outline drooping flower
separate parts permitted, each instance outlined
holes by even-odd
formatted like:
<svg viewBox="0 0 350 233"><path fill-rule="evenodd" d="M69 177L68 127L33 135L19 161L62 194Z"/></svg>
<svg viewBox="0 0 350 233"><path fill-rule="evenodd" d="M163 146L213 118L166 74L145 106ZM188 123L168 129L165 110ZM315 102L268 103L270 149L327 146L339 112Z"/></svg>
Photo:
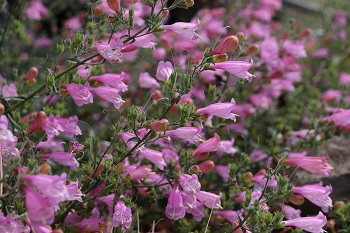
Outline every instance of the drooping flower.
<svg viewBox="0 0 350 233"><path fill-rule="evenodd" d="M112 219L113 227L119 227L119 226L123 227L128 228L131 226L132 220L132 213L130 208L125 205L123 201L119 200L117 200L116 203L114 210L113 218Z"/></svg>
<svg viewBox="0 0 350 233"><path fill-rule="evenodd" d="M288 205L283 205L282 204L281 209L286 219L289 220L299 218L301 217L301 210L299 209L295 209L292 207Z"/></svg>
<svg viewBox="0 0 350 233"><path fill-rule="evenodd" d="M217 47L215 47L211 52L210 50L210 54L214 55L215 54L221 54L228 53L236 49L239 43L239 39L235 36L233 35L225 37L225 38L221 41Z"/></svg>
<svg viewBox="0 0 350 233"><path fill-rule="evenodd" d="M317 183L317 184L306 185L298 187L293 187L291 191L294 193L300 194L316 205L321 207L323 212L327 213L329 208L332 207L332 200L329 196L329 195L332 191L332 187L330 186L323 187L322 185Z"/></svg>
<svg viewBox="0 0 350 233"><path fill-rule="evenodd" d="M93 76L89 79L92 81L98 82L99 83L103 83L104 85L116 88L118 91L123 92L127 90L127 86L123 81L123 80L125 77L125 73L123 72L120 73L122 74L107 73L97 76Z"/></svg>
<svg viewBox="0 0 350 233"><path fill-rule="evenodd" d="M249 83L250 82L252 81L253 75L247 71L250 69L252 65L252 61L251 63L243 61L224 61L226 62L216 63L209 66L214 69L219 69L224 70L240 78L247 79Z"/></svg>
<svg viewBox="0 0 350 233"><path fill-rule="evenodd" d="M62 127L64 131L67 135L68 137L72 137L75 135L80 135L82 134L81 130L78 126L77 124L78 122L78 117L76 116L72 116L74 117L64 118L60 118L59 117L58 122Z"/></svg>
<svg viewBox="0 0 350 233"><path fill-rule="evenodd" d="M197 20L197 23L192 23L178 22L171 25L162 25L162 27L160 28L167 30L165 31L170 31L174 32L183 38L188 39L195 41L200 37L195 31L199 26L200 22L201 21Z"/></svg>
<svg viewBox="0 0 350 233"><path fill-rule="evenodd" d="M91 93L93 93L97 95L102 99L112 103L113 104L115 108L119 109L124 102L119 94L118 95L119 91L115 88L104 86L99 86L101 87L91 88L90 89Z"/></svg>
<svg viewBox="0 0 350 233"><path fill-rule="evenodd" d="M90 85L87 81L84 85L80 84L73 83L67 84L63 84L62 87L63 88L62 90L63 92L67 91L71 96L76 104L80 107L84 105L89 103L93 103L93 99L92 95L89 90L90 86Z"/></svg>
<svg viewBox="0 0 350 233"><path fill-rule="evenodd" d="M76 170L79 166L79 162L74 158L75 154L76 153L62 152L55 152L51 154L41 154L40 157L42 158L49 159L65 166L69 166L71 168L69 169Z"/></svg>
<svg viewBox="0 0 350 233"><path fill-rule="evenodd" d="M115 64L121 62L123 59L123 55L121 51L121 47L114 41L112 39L111 43L100 43L96 45L96 48L97 50L100 54L102 56L109 62L112 64Z"/></svg>
<svg viewBox="0 0 350 233"><path fill-rule="evenodd" d="M83 194L82 193L79 189L78 185L78 181L74 181L76 182L70 182L70 184L66 185L69 195L68 199L67 200L71 201L76 200L80 202L83 202L82 198Z"/></svg>
<svg viewBox="0 0 350 233"><path fill-rule="evenodd" d="M143 72L145 73L140 73L139 78L139 84L141 88L147 88L154 89L158 87L159 85L158 81L151 76L150 76L148 72Z"/></svg>
<svg viewBox="0 0 350 233"><path fill-rule="evenodd" d="M330 116L323 118L323 121L326 122L332 122L338 127L342 130L350 130L350 110L342 110L344 111L339 111L334 113Z"/></svg>
<svg viewBox="0 0 350 233"><path fill-rule="evenodd" d="M178 183L175 183L173 188L171 192L170 193L168 200L168 203L166 207L165 213L168 218L172 220L177 220L183 218L185 215L185 209L183 203L182 197L180 192L178 189Z"/></svg>
<svg viewBox="0 0 350 233"><path fill-rule="evenodd" d="M203 127L204 126L200 125L196 128L197 127L181 127L174 130L167 130L166 132L166 136L168 136L176 138L180 138L185 140L193 144L197 144L201 141L202 141L200 134L203 129Z"/></svg>
<svg viewBox="0 0 350 233"><path fill-rule="evenodd" d="M208 140L198 146L196 150L193 151L192 155L196 157L197 156L202 155L200 154L205 154L210 152L215 151L219 148L220 144L220 139L219 135L215 134L213 138L208 139Z"/></svg>
<svg viewBox="0 0 350 233"><path fill-rule="evenodd" d="M327 223L327 219L325 215L321 212L319 212L317 216L313 217L303 217L290 220L283 221L285 227L286 226L293 226L312 233L322 233L324 232L322 228Z"/></svg>
<svg viewBox="0 0 350 233"><path fill-rule="evenodd" d="M218 103L212 104L206 107L198 109L196 113L199 114L207 114L217 116L226 119L230 119L235 121L237 115L233 113L232 112L236 104L234 99L232 98L230 103Z"/></svg>
<svg viewBox="0 0 350 233"><path fill-rule="evenodd" d="M142 156L153 163L161 170L163 170L166 165L165 161L164 160L162 152L157 151L152 149L146 148L145 148L141 150L140 155L141 156Z"/></svg>
<svg viewBox="0 0 350 233"><path fill-rule="evenodd" d="M167 62L161 61L158 64L156 76L156 78L160 81L168 80L173 72L174 72L174 69L171 63L172 62L166 61Z"/></svg>
<svg viewBox="0 0 350 233"><path fill-rule="evenodd" d="M216 209L221 207L220 204L221 206L220 196L213 193L203 191L199 191L199 192L194 194L198 200L199 201L205 206L211 209Z"/></svg>

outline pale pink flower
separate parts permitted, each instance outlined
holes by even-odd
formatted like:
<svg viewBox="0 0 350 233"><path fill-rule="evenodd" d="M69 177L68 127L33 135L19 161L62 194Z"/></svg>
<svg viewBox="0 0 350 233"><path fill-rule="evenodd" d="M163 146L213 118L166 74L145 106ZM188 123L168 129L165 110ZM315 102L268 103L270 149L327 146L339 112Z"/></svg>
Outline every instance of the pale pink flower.
<svg viewBox="0 0 350 233"><path fill-rule="evenodd" d="M105 84L104 85L116 88L117 90L121 92L125 92L128 89L126 84L122 81L125 77L125 73L123 72L119 73L121 74L108 73L102 74L104 75L93 76L89 79L92 81L93 81Z"/></svg>
<svg viewBox="0 0 350 233"><path fill-rule="evenodd" d="M80 84L72 83L68 84L64 84L62 85L63 91L67 91L71 96L76 104L76 105L80 107L84 105L84 104L93 103L93 99L92 95L89 90L90 86L88 82L87 81L84 85Z"/></svg>
<svg viewBox="0 0 350 233"><path fill-rule="evenodd" d="M158 81L151 76L150 76L148 72L143 72L145 73L140 73L139 78L139 84L141 88L147 88L154 89L158 87L159 85Z"/></svg>
<svg viewBox="0 0 350 233"><path fill-rule="evenodd" d="M332 200L329 196L329 195L332 191L332 186L328 186L324 187L319 183L316 184L306 185L298 187L293 187L291 191L294 193L300 194L310 201L316 205L321 207L323 212L327 213L330 207L332 207Z"/></svg>
<svg viewBox="0 0 350 233"><path fill-rule="evenodd" d="M174 72L174 69L171 63L172 62L166 61L167 62L161 61L158 64L156 76L157 80L161 81L168 80L173 72Z"/></svg>
<svg viewBox="0 0 350 233"><path fill-rule="evenodd" d="M123 201L119 200L117 200L116 203L114 210L113 218L112 219L113 227L117 227L122 226L120 227L128 228L131 226L132 220L132 213L130 208L125 205Z"/></svg>
<svg viewBox="0 0 350 233"><path fill-rule="evenodd" d="M327 122L331 121L332 122L338 127L342 130L350 130L350 110L341 110L339 111L334 113L330 116L323 118L323 122Z"/></svg>
<svg viewBox="0 0 350 233"><path fill-rule="evenodd" d="M69 166L71 168L69 169L76 170L79 166L79 165L78 161L74 158L75 154L74 153L64 152L55 152L51 154L41 154L40 157L42 158L49 159L65 166Z"/></svg>
<svg viewBox="0 0 350 233"><path fill-rule="evenodd" d="M115 88L104 86L100 86L98 87L89 89L91 93L95 94L100 97L100 98L113 104L115 108L119 109L124 102L119 94L119 90Z"/></svg>
<svg viewBox="0 0 350 233"><path fill-rule="evenodd" d="M243 61L224 61L226 62L217 63L210 65L211 68L216 69L220 69L228 72L240 78L247 79L249 83L250 82L252 81L253 75L247 71L250 69L253 63L251 61L251 63Z"/></svg>
<svg viewBox="0 0 350 233"><path fill-rule="evenodd" d="M1 211L0 216L0 232L9 233L30 233L30 227L24 225L23 221L21 221L19 216L18 215L14 215L13 218L9 213L6 217ZM14 220L14 218L16 219L18 220Z"/></svg>
<svg viewBox="0 0 350 233"><path fill-rule="evenodd" d="M33 20L40 20L46 16L47 16L49 12L47 8L44 6L40 0L35 0L31 1L30 5L25 11L25 13L28 19Z"/></svg>
<svg viewBox="0 0 350 233"><path fill-rule="evenodd" d="M66 185L69 195L68 199L67 200L71 201L76 200L80 202L83 202L82 198L83 194L82 193L79 189L78 185L78 181L72 182L71 180L70 184Z"/></svg>
<svg viewBox="0 0 350 233"><path fill-rule="evenodd" d="M283 221L285 227L286 226L293 226L312 233L322 233L324 232L322 228L322 227L326 225L327 221L327 219L325 215L321 212L319 212L317 216L313 217L304 217L298 218L291 220Z"/></svg>
<svg viewBox="0 0 350 233"><path fill-rule="evenodd" d="M234 99L232 98L230 103L217 103L209 105L206 107L198 109L196 113L199 114L207 114L217 116L226 119L230 119L235 121L237 115L233 113L232 112L236 104Z"/></svg>
<svg viewBox="0 0 350 233"><path fill-rule="evenodd" d="M232 210L223 210L221 211L215 211L214 213L223 217L231 223L233 223L237 220L237 216L238 214L243 220L242 215L243 217L243 212L245 211L241 210L236 211Z"/></svg>
<svg viewBox="0 0 350 233"><path fill-rule="evenodd" d="M296 209L288 205L281 205L281 209L286 219L289 220L299 218L301 217L301 211L300 209Z"/></svg>
<svg viewBox="0 0 350 233"><path fill-rule="evenodd" d="M215 151L219 148L220 144L220 139L219 135L215 134L214 137L209 139L203 143L198 146L196 150L193 151L192 155L195 156L202 154L208 153L214 151Z"/></svg>
<svg viewBox="0 0 350 233"><path fill-rule="evenodd" d="M162 27L160 28L167 30L165 31L170 31L174 32L183 38L188 39L195 41L200 37L195 31L199 26L200 22L201 21L197 20L197 23L192 23L178 22L171 25L162 25Z"/></svg>
<svg viewBox="0 0 350 233"><path fill-rule="evenodd" d="M350 74L348 73L343 72L339 73L340 84L350 84Z"/></svg>
<svg viewBox="0 0 350 233"><path fill-rule="evenodd" d="M6 100L9 100L11 96L12 97L16 97L18 96L16 86L12 83L8 85L4 85L2 91L2 96L5 97Z"/></svg>
<svg viewBox="0 0 350 233"><path fill-rule="evenodd" d="M165 161L164 160L162 152L161 152L154 150L146 148L145 148L141 150L140 155L141 156L142 156L153 163L161 170L163 170L166 165Z"/></svg>
<svg viewBox="0 0 350 233"><path fill-rule="evenodd" d="M223 140L220 142L220 146L218 147L217 151L223 153L233 155L235 154L237 150L233 147L234 143L234 139L230 139L232 140Z"/></svg>
<svg viewBox="0 0 350 233"><path fill-rule="evenodd" d="M194 144L198 144L202 140L200 136L201 131L203 130L203 126L201 125L200 124L197 128L195 127L181 127L174 130L167 130L166 132L166 136L170 136L171 137L184 139L190 143Z"/></svg>
<svg viewBox="0 0 350 233"><path fill-rule="evenodd" d="M205 206L211 209L214 209L221 208L221 203L220 198L221 198L220 196L213 193L203 191L199 191L199 192L194 194L196 197L198 201L199 201Z"/></svg>
<svg viewBox="0 0 350 233"><path fill-rule="evenodd" d="M341 96L341 92L340 90L336 90L330 89L328 90L322 94L321 99L323 101L330 103L330 102L334 102L338 103L340 100Z"/></svg>
<svg viewBox="0 0 350 233"><path fill-rule="evenodd" d="M201 185L199 181L198 180L198 176L194 174L190 175L186 174L178 174L180 184L184 192L187 193L192 194L197 193L200 191Z"/></svg>
<svg viewBox="0 0 350 233"><path fill-rule="evenodd" d="M185 215L185 209L183 203L182 197L180 192L178 189L178 185L179 184L175 183L173 188L171 192L170 193L168 200L168 203L166 207L165 213L168 218L172 220L177 220L183 218Z"/></svg>
<svg viewBox="0 0 350 233"><path fill-rule="evenodd" d="M90 66L84 65L80 65L79 67L78 65L77 71L77 75L82 78L85 79L86 79L90 76L91 72Z"/></svg>

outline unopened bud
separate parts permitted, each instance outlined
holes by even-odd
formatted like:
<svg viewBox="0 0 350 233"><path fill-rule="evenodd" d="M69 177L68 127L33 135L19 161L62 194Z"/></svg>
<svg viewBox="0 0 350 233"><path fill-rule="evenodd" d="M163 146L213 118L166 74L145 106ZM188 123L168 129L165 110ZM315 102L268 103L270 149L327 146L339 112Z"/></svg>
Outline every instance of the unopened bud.
<svg viewBox="0 0 350 233"><path fill-rule="evenodd" d="M215 166L214 162L210 160L206 161L198 165L199 168L201 173L206 173L212 170Z"/></svg>
<svg viewBox="0 0 350 233"><path fill-rule="evenodd" d="M236 35L240 42L244 39L245 36L243 32L238 32Z"/></svg>
<svg viewBox="0 0 350 233"><path fill-rule="evenodd" d="M302 205L304 202L304 197L301 195L297 194L293 194L289 197L289 201L294 204L297 205Z"/></svg>
<svg viewBox="0 0 350 233"><path fill-rule="evenodd" d="M113 11L118 12L119 12L121 8L120 5L120 0L107 0L107 3L108 5Z"/></svg>
<svg viewBox="0 0 350 233"><path fill-rule="evenodd" d="M237 36L232 35L223 39L219 45L214 49L211 52L210 50L210 54L214 55L215 54L220 54L227 53L231 52L236 49L239 43L239 40Z"/></svg>
<svg viewBox="0 0 350 233"><path fill-rule="evenodd" d="M212 59L213 63L218 63L227 61L228 57L228 55L226 54L216 54L218 55L213 55Z"/></svg>
<svg viewBox="0 0 350 233"><path fill-rule="evenodd" d="M196 174L198 174L200 171L200 167L199 169L198 165L195 165L191 167L191 171Z"/></svg>
<svg viewBox="0 0 350 233"><path fill-rule="evenodd" d="M95 7L93 12L94 16L100 16L102 14L103 10L100 6L97 6Z"/></svg>
<svg viewBox="0 0 350 233"><path fill-rule="evenodd" d="M169 10L163 10L161 13L162 17L165 18L169 15Z"/></svg>
<svg viewBox="0 0 350 233"><path fill-rule="evenodd" d="M246 172L243 176L243 180L248 181L250 181L252 179L253 175L251 172Z"/></svg>
<svg viewBox="0 0 350 233"><path fill-rule="evenodd" d="M38 173L45 174L49 174L51 171L51 166L47 163L46 162L44 163L39 167L38 172Z"/></svg>
<svg viewBox="0 0 350 233"><path fill-rule="evenodd" d="M259 50L259 46L256 44L255 44L251 46L246 50L245 54L246 52L246 55L250 55L255 53Z"/></svg>
<svg viewBox="0 0 350 233"><path fill-rule="evenodd" d="M160 132L164 131L169 123L170 122L166 119L160 119L162 120L157 120L149 124L148 127L149 128L154 131L156 132Z"/></svg>
<svg viewBox="0 0 350 233"><path fill-rule="evenodd" d="M123 46L121 51L124 52L130 52L134 51L138 49L138 47L134 45L126 45L124 46Z"/></svg>
<svg viewBox="0 0 350 233"><path fill-rule="evenodd" d="M181 8L185 8L187 9L188 7L192 7L194 4L194 0L184 0L178 3L180 4L177 4L177 7Z"/></svg>
<svg viewBox="0 0 350 233"><path fill-rule="evenodd" d="M24 78L22 79L27 81L36 79L36 78L38 75L38 69L35 67L31 67L28 71Z"/></svg>
<svg viewBox="0 0 350 233"><path fill-rule="evenodd" d="M41 111L37 113L34 120L30 126L28 130L28 134L30 134L37 131L41 129L41 128L44 124L46 120L46 116L45 112Z"/></svg>
<svg viewBox="0 0 350 233"><path fill-rule="evenodd" d="M198 161L204 160L208 158L209 154L210 153L202 153L194 155L194 158Z"/></svg>
<svg viewBox="0 0 350 233"><path fill-rule="evenodd" d="M33 80L27 80L26 83L28 86L32 86L36 83L36 79L31 79Z"/></svg>
<svg viewBox="0 0 350 233"><path fill-rule="evenodd" d="M336 201L334 204L334 209L336 210L345 205L346 204L342 201Z"/></svg>
<svg viewBox="0 0 350 233"><path fill-rule="evenodd" d="M133 175L129 173L128 173L124 176L124 180L127 181L131 181L133 179Z"/></svg>
<svg viewBox="0 0 350 233"><path fill-rule="evenodd" d="M116 15L111 14L107 16L109 17L108 18L111 23L117 22L115 21L117 20L115 16Z"/></svg>
<svg viewBox="0 0 350 233"><path fill-rule="evenodd" d="M152 94L152 99L157 101L158 100L162 98L162 94L161 91L157 90L153 92L155 93Z"/></svg>
<svg viewBox="0 0 350 233"><path fill-rule="evenodd" d="M3 105L3 104L0 103L0 115L2 115L3 114L5 109Z"/></svg>
<svg viewBox="0 0 350 233"><path fill-rule="evenodd" d="M115 167L114 171L117 173L122 173L124 171L125 165L124 163L118 163Z"/></svg>
<svg viewBox="0 0 350 233"><path fill-rule="evenodd" d="M84 35L81 33L77 32L75 35L75 40L79 45L84 39Z"/></svg>
<svg viewBox="0 0 350 233"><path fill-rule="evenodd" d="M306 29L298 35L299 40L300 39L308 37L312 32L312 29L310 28L308 28Z"/></svg>

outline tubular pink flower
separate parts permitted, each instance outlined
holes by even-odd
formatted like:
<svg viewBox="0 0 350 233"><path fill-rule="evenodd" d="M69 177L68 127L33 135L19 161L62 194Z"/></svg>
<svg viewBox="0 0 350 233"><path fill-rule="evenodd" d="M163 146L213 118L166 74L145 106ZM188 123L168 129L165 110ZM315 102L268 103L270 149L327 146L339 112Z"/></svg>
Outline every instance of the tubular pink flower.
<svg viewBox="0 0 350 233"><path fill-rule="evenodd" d="M43 226L44 225L49 225L53 223L55 215L54 214L54 209L43 196L38 193L34 191L30 188L24 185L23 189L25 193L25 203L29 218L33 227Z"/></svg>
<svg viewBox="0 0 350 233"><path fill-rule="evenodd" d="M234 223L237 219L237 215L239 215L242 219L242 216L244 211L242 210L235 211L233 210L224 210L220 211L215 211L214 213L223 217L228 221L231 223Z"/></svg>
<svg viewBox="0 0 350 233"><path fill-rule="evenodd" d="M132 179L135 180L141 180L148 177L150 175L151 171L151 165L147 165L149 166L143 166L128 172L128 173L132 175Z"/></svg>
<svg viewBox="0 0 350 233"><path fill-rule="evenodd" d="M312 233L322 233L324 232L322 228L327 222L327 220L326 216L324 216L322 212L319 212L317 216L313 217L304 217L298 218L291 220L284 221L283 220L284 226L293 226Z"/></svg>
<svg viewBox="0 0 350 233"><path fill-rule="evenodd" d="M329 164L327 162L329 158L327 157L316 157L306 156L306 152L302 152L304 153L290 153L288 157L285 161L285 163L303 168L303 169L308 171L312 173L319 174L326 176L329 176L330 172L333 167Z"/></svg>
<svg viewBox="0 0 350 233"><path fill-rule="evenodd" d="M211 65L210 67L214 69L219 69L224 70L240 78L243 78L248 80L248 82L251 82L253 77L253 75L248 72L248 69L250 69L253 63L251 62L252 63L241 61L225 61L227 62L216 63Z"/></svg>
<svg viewBox="0 0 350 233"><path fill-rule="evenodd" d="M174 72L174 69L171 63L172 62L166 61L167 62L161 61L158 64L156 76L157 80L161 81L168 80L173 72Z"/></svg>
<svg viewBox="0 0 350 233"><path fill-rule="evenodd" d="M300 218L301 216L301 210L297 209L295 209L292 207L288 205L281 205L281 209L286 219L290 220L293 219Z"/></svg>
<svg viewBox="0 0 350 233"><path fill-rule="evenodd" d="M40 0L34 0L30 2L30 7L28 7L25 11L25 13L28 19L33 20L40 20L45 17L49 13L48 9L44 6Z"/></svg>
<svg viewBox="0 0 350 233"><path fill-rule="evenodd" d="M193 175L183 174L178 174L179 180L180 180L180 184L184 192L190 194L198 193L200 191L201 185L199 181L198 180L198 176L194 174Z"/></svg>
<svg viewBox="0 0 350 233"><path fill-rule="evenodd" d="M171 137L184 139L190 143L194 144L198 144L202 140L200 136L201 131L203 130L203 126L201 125L200 124L197 128L193 127L181 127L174 130L167 130L166 132L166 136L170 136Z"/></svg>
<svg viewBox="0 0 350 233"><path fill-rule="evenodd" d="M321 207L323 212L327 213L330 207L332 207L332 200L329 196L329 195L332 191L332 187L328 186L324 187L317 183L318 184L306 185L298 187L293 187L291 191L294 193L300 194L316 205Z"/></svg>
<svg viewBox="0 0 350 233"><path fill-rule="evenodd" d="M182 197L180 192L178 189L178 183L175 183L173 189L170 193L170 195L168 199L168 203L166 207L165 213L168 218L172 220L177 220L183 218L185 215L185 209L183 203Z"/></svg>
<svg viewBox="0 0 350 233"><path fill-rule="evenodd" d="M209 139L203 143L198 146L196 150L193 151L192 155L195 156L202 154L208 153L214 151L215 151L219 148L220 144L220 137L216 133L214 137Z"/></svg>
<svg viewBox="0 0 350 233"><path fill-rule="evenodd" d="M350 110L343 110L345 111L341 111L333 113L332 115L324 118L323 119L324 122L328 122L330 121L332 122L338 127L342 130L350 130Z"/></svg>
<svg viewBox="0 0 350 233"><path fill-rule="evenodd" d="M93 103L93 98L89 90L90 85L89 84L87 81L84 85L80 84L73 83L67 84L63 84L62 87L64 92L66 90L71 96L76 104L80 107L84 105L89 103Z"/></svg>
<svg viewBox="0 0 350 233"><path fill-rule="evenodd" d="M206 107L198 109L196 113L199 114L207 114L217 116L226 119L230 119L236 121L236 117L237 115L233 113L231 113L234 108L236 104L234 99L232 98L230 103L218 103L212 104Z"/></svg>
<svg viewBox="0 0 350 233"><path fill-rule="evenodd" d="M82 134L81 130L78 126L77 124L78 122L78 117L76 116L72 116L74 117L66 118L60 118L59 117L58 122L62 127L64 131L67 135L68 137L72 137L75 135L80 135Z"/></svg>
<svg viewBox="0 0 350 233"><path fill-rule="evenodd" d="M139 78L139 84L141 88L147 88L154 89L158 87L159 85L158 81L151 76L150 76L148 72L143 72L145 73L140 73Z"/></svg>
<svg viewBox="0 0 350 233"><path fill-rule="evenodd" d="M90 89L91 93L93 93L97 95L104 100L105 100L112 103L115 107L115 108L119 109L124 102L119 94L118 95L119 91L115 88L104 86L99 86L101 87L91 88Z"/></svg>
<svg viewBox="0 0 350 233"><path fill-rule="evenodd" d="M115 42L112 39L112 42L110 44L106 43L101 43L95 46L98 52L102 56L109 62L112 64L115 64L121 62L123 59L123 54L121 53L121 49L119 45Z"/></svg>
<svg viewBox="0 0 350 233"><path fill-rule="evenodd" d="M80 202L83 202L82 198L83 194L82 193L79 189L78 185L78 181L74 181L76 182L70 182L70 184L66 186L69 194L69 196L67 200L71 201L76 200Z"/></svg>
<svg viewBox="0 0 350 233"><path fill-rule="evenodd" d="M205 206L211 209L216 209L221 207L220 204L221 206L220 196L213 193L202 191L199 192L194 194L196 197L198 201L199 201Z"/></svg>
<svg viewBox="0 0 350 233"><path fill-rule="evenodd" d="M142 156L153 163L161 170L163 170L166 165L165 161L164 160L162 152L161 152L154 150L146 148L145 148L141 150L140 155L141 156Z"/></svg>
<svg viewBox="0 0 350 233"><path fill-rule="evenodd" d="M55 152L51 154L41 154L40 157L43 158L49 159L65 166L69 166L71 170L76 170L79 165L78 161L74 158L75 154L74 153L64 152Z"/></svg>
<svg viewBox="0 0 350 233"><path fill-rule="evenodd" d="M50 138L54 138L52 137L57 136L61 133L59 132L63 132L64 130L63 126L60 123L59 125L60 117L59 115L55 115L57 116L52 116L46 117L46 119L43 125L42 124L42 128L46 133L49 139Z"/></svg>
<svg viewBox="0 0 350 233"><path fill-rule="evenodd" d="M89 79L92 81L103 83L104 85L116 88L118 91L123 92L127 90L128 88L126 84L122 81L124 78L125 77L125 73L123 72L120 73L122 74L118 74L108 73L101 75L97 76L93 76Z"/></svg>
<svg viewBox="0 0 350 233"><path fill-rule="evenodd" d="M171 25L164 25L160 28L167 30L165 31L170 31L174 32L183 38L188 39L195 41L200 37L195 31L199 26L200 22L201 21L197 20L197 24L193 23L190 23L178 22Z"/></svg>
<svg viewBox="0 0 350 233"><path fill-rule="evenodd" d="M132 213L130 208L125 205L123 201L119 200L117 200L116 203L114 210L113 219L112 218L113 227L117 227L121 226L127 228L128 228L131 226L132 220Z"/></svg>
<svg viewBox="0 0 350 233"><path fill-rule="evenodd" d="M231 52L236 49L239 43L239 39L236 36L232 35L230 36L228 36L222 40L216 48L211 51L210 52L211 55L220 54L228 53Z"/></svg>

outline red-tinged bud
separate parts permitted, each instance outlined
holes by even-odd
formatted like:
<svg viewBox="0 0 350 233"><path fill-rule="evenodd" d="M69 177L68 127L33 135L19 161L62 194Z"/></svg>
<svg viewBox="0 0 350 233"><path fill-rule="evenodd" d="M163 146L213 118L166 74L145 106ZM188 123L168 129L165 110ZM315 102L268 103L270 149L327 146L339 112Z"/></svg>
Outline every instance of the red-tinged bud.
<svg viewBox="0 0 350 233"><path fill-rule="evenodd" d="M228 53L231 52L236 49L239 43L239 40L237 36L232 35L223 39L221 43L214 49L211 51L210 52L211 55L220 54Z"/></svg>
<svg viewBox="0 0 350 233"><path fill-rule="evenodd" d="M301 195L297 194L293 194L289 197L289 201L294 204L297 205L302 205L304 202L304 197Z"/></svg>
<svg viewBox="0 0 350 233"><path fill-rule="evenodd" d="M218 63L227 61L228 57L228 55L226 54L216 54L218 55L213 55L212 58L213 63Z"/></svg>
<svg viewBox="0 0 350 233"><path fill-rule="evenodd" d="M161 91L157 90L153 92L155 93L152 94L152 99L156 101L162 98L162 94Z"/></svg>
<svg viewBox="0 0 350 233"><path fill-rule="evenodd" d="M165 18L169 15L169 10L165 10L161 12L162 17Z"/></svg>
<svg viewBox="0 0 350 233"><path fill-rule="evenodd" d="M131 181L133 179L133 175L129 173L128 173L124 176L124 180L127 181Z"/></svg>
<svg viewBox="0 0 350 233"><path fill-rule="evenodd" d="M143 166L132 171L127 174L126 176L128 176L129 173L129 178L131 175L131 179L136 180L140 180L148 177L151 171L151 166L149 165L147 166ZM125 177L124 178L125 180Z"/></svg>
<svg viewBox="0 0 350 233"><path fill-rule="evenodd" d="M238 32L236 35L240 42L244 39L245 36L243 32Z"/></svg>
<svg viewBox="0 0 350 233"><path fill-rule="evenodd" d="M306 29L298 35L298 38L301 39L308 37L312 32L312 29L310 28L308 28Z"/></svg>
<svg viewBox="0 0 350 233"><path fill-rule="evenodd" d="M184 0L184 5L187 7L192 7L194 4L194 0Z"/></svg>
<svg viewBox="0 0 350 233"><path fill-rule="evenodd" d="M154 131L156 132L160 132L164 131L169 123L170 122L166 119L160 119L162 120L157 120L149 124L148 127L149 128Z"/></svg>
<svg viewBox="0 0 350 233"><path fill-rule="evenodd" d="M100 16L101 15L103 11L101 7L99 6L97 6L95 7L93 12L94 16Z"/></svg>
<svg viewBox="0 0 350 233"><path fill-rule="evenodd" d="M119 12L121 8L120 5L120 0L107 0L107 3L108 5L113 11L118 12Z"/></svg>
<svg viewBox="0 0 350 233"><path fill-rule="evenodd" d="M125 165L124 163L118 163L115 167L114 171L117 173L122 173L124 171Z"/></svg>
<svg viewBox="0 0 350 233"><path fill-rule="evenodd" d="M250 55L255 53L259 50L259 46L256 44L255 44L251 46L246 50L245 54L246 52L246 55Z"/></svg>
<svg viewBox="0 0 350 233"><path fill-rule="evenodd" d="M115 15L110 14L109 16L108 14L108 18L111 23L117 22L115 21L117 20L115 16Z"/></svg>
<svg viewBox="0 0 350 233"><path fill-rule="evenodd" d="M209 118L209 114L202 114L199 118L200 121L205 121Z"/></svg>
<svg viewBox="0 0 350 233"><path fill-rule="evenodd" d="M28 86L32 86L36 83L36 79L31 79L33 80L27 80L26 83Z"/></svg>
<svg viewBox="0 0 350 233"><path fill-rule="evenodd" d="M336 201L334 204L334 210L336 210L340 208L346 204L342 201Z"/></svg>
<svg viewBox="0 0 350 233"><path fill-rule="evenodd" d="M209 153L202 153L194 155L194 157L197 161L201 161L207 159L209 155Z"/></svg>
<svg viewBox="0 0 350 233"><path fill-rule="evenodd" d="M198 165L195 165L191 167L191 172L196 174L200 173L200 167L199 169Z"/></svg>
<svg viewBox="0 0 350 233"><path fill-rule="evenodd" d="M47 163L46 162L44 163L39 167L38 172L38 173L45 174L49 174L51 171L51 166Z"/></svg>
<svg viewBox="0 0 350 233"><path fill-rule="evenodd" d="M3 104L0 103L0 117L4 112L5 108L4 108Z"/></svg>
<svg viewBox="0 0 350 233"><path fill-rule="evenodd" d="M39 130L41 130L41 128L44 124L46 120L46 116L45 112L41 111L37 113L34 120L31 125L30 125L28 130L28 134L30 134Z"/></svg>
<svg viewBox="0 0 350 233"><path fill-rule="evenodd" d="M67 90L67 89L62 87L60 91L60 95L63 97L65 97L69 95L68 91Z"/></svg>
<svg viewBox="0 0 350 233"><path fill-rule="evenodd" d="M38 75L38 69L35 67L31 67L28 71L24 78L22 79L26 81L37 79L36 78Z"/></svg>
<svg viewBox="0 0 350 233"><path fill-rule="evenodd" d="M56 229L51 232L53 233L65 233L60 229Z"/></svg>
<svg viewBox="0 0 350 233"><path fill-rule="evenodd" d="M251 172L246 172L243 176L243 180L248 181L250 181L252 179L253 175Z"/></svg>
<svg viewBox="0 0 350 233"><path fill-rule="evenodd" d="M133 45L126 45L124 46L123 46L121 51L124 52L130 52L134 51L138 49L138 47Z"/></svg>
<svg viewBox="0 0 350 233"><path fill-rule="evenodd" d="M215 166L214 162L210 160L206 161L198 165L199 168L201 173L206 173L212 170Z"/></svg>

